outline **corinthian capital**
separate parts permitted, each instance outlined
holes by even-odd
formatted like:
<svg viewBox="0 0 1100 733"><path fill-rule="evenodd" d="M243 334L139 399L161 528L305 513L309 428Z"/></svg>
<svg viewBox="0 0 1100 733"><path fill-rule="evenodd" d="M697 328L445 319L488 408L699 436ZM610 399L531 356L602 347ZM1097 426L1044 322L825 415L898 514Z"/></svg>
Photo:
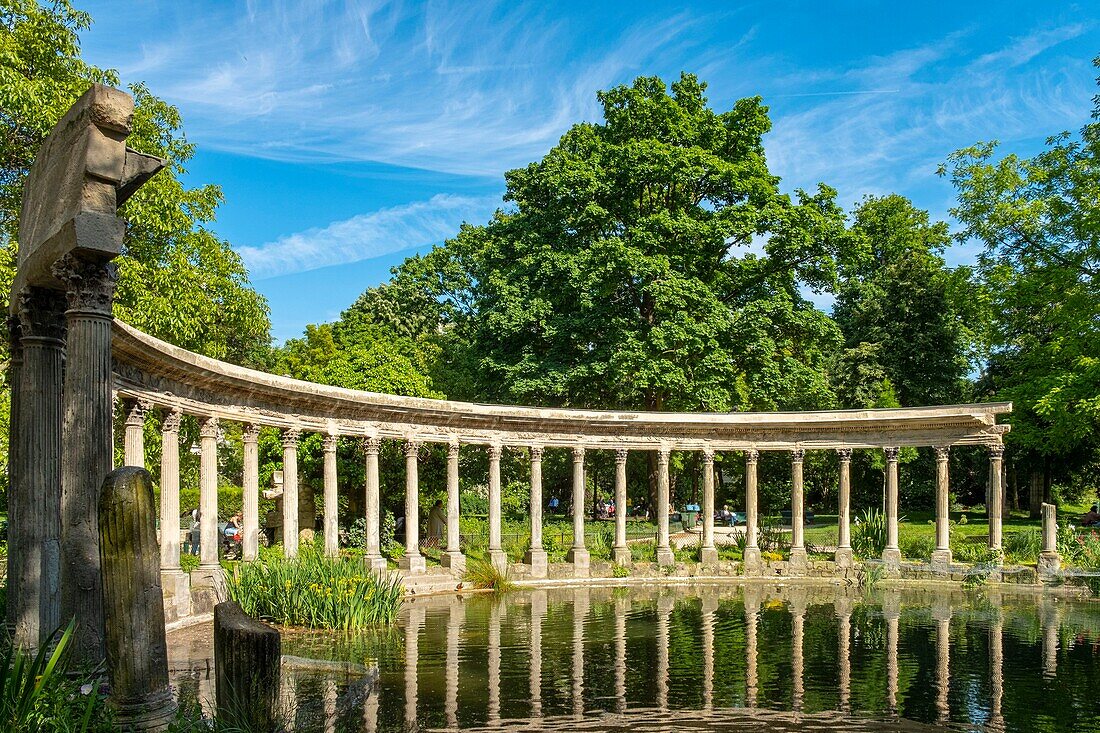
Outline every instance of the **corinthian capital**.
<svg viewBox="0 0 1100 733"><path fill-rule="evenodd" d="M22 339L44 339L63 340L65 335L65 297L61 292L35 287L28 287L19 293L17 301L17 315L21 331L20 335Z"/></svg>
<svg viewBox="0 0 1100 733"><path fill-rule="evenodd" d="M70 253L57 260L51 268L55 277L65 284L69 310L111 316L113 300L118 274L118 267L114 262L85 259Z"/></svg>
<svg viewBox="0 0 1100 733"><path fill-rule="evenodd" d="M852 453L853 453L851 448L837 448L836 451L838 458L840 462L850 462L852 457Z"/></svg>
<svg viewBox="0 0 1100 733"><path fill-rule="evenodd" d="M219 429L219 422L217 417L210 416L202 419L200 427L200 438L211 438L215 439L218 437Z"/></svg>
<svg viewBox="0 0 1100 733"><path fill-rule="evenodd" d="M887 462L897 462L899 458L900 448L895 446L893 447L884 447L883 450L884 456Z"/></svg>
<svg viewBox="0 0 1100 733"><path fill-rule="evenodd" d="M243 426L242 431L242 441L245 443L257 443L260 432L260 425L253 423L248 423Z"/></svg>
<svg viewBox="0 0 1100 733"><path fill-rule="evenodd" d="M284 449L297 449L300 439L302 431L298 427L285 428L282 434L282 445Z"/></svg>
<svg viewBox="0 0 1100 733"><path fill-rule="evenodd" d="M937 461L944 462L949 459L950 450L949 446L943 445L945 446L935 446L934 448L936 459Z"/></svg>
<svg viewBox="0 0 1100 733"><path fill-rule="evenodd" d="M145 400L135 399L128 399L123 403L127 413L125 425L130 426L143 426L147 411L152 407L151 403Z"/></svg>
<svg viewBox="0 0 1100 733"><path fill-rule="evenodd" d="M339 436L335 435L325 435L323 441L323 452L336 452L339 440Z"/></svg>

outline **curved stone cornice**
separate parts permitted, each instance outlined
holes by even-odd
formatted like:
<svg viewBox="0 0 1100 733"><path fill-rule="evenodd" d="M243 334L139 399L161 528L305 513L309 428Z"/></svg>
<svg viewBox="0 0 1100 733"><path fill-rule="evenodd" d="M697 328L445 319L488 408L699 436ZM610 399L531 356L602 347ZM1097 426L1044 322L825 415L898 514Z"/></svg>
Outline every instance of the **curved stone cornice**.
<svg viewBox="0 0 1100 733"><path fill-rule="evenodd" d="M774 450L982 444L1000 444L1007 425L996 425L996 415L1011 412L1010 402L913 408L759 413L692 413L612 411L494 405L389 395L321 385L228 364L176 347L115 320L113 344L117 391L122 395L147 399L157 405L233 421L328 434L335 428L342 435L403 439L413 433L420 440L449 444L458 434L465 443L519 447L542 445L549 448L578 447L647 450Z"/></svg>

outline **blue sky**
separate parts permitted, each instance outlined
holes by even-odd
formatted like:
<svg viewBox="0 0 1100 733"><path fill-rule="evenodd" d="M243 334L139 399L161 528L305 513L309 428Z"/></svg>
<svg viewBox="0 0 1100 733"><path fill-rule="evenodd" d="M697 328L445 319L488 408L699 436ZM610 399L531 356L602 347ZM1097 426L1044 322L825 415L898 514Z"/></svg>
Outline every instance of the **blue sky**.
<svg viewBox="0 0 1100 733"><path fill-rule="evenodd" d="M295 337L307 324L332 320L363 290L387 278L390 267L454 234L462 221L483 222L500 203L504 171L540 158L572 123L600 118L595 92L646 74L672 79L685 69L708 81L711 106L724 111L738 98L760 94L770 107L774 130L765 139L770 167L788 191L823 181L837 188L846 206L867 194L897 192L946 219L953 191L934 171L951 151L980 140L996 139L1013 152L1034 153L1050 133L1080 128L1088 119L1096 89L1091 59L1100 52L1100 2L897 3L851 2L671 3L651 2L447 3L162 1L78 2L96 21L82 41L89 62L119 70L125 83L140 81L181 109L188 137L199 146L188 181L222 185L226 196L215 229L242 253L258 289L271 301L274 338ZM948 254L952 263L971 261L975 249L959 245Z"/></svg>

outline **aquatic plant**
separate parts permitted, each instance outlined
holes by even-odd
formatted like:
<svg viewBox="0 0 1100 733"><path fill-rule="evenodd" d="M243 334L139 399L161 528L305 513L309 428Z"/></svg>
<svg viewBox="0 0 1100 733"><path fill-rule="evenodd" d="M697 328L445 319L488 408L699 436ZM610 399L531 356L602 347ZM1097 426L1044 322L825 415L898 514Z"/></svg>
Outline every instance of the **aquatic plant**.
<svg viewBox="0 0 1100 733"><path fill-rule="evenodd" d="M513 586L507 571L503 571L486 559L470 557L463 575L463 582L469 584L476 589L487 590L492 590L499 593L511 590Z"/></svg>
<svg viewBox="0 0 1100 733"><path fill-rule="evenodd" d="M884 564L877 563L865 563L859 567L857 575L857 583L860 588L869 592L874 591L882 580L886 577L886 568Z"/></svg>
<svg viewBox="0 0 1100 733"><path fill-rule="evenodd" d="M360 561L343 558L328 558L310 542L301 546L297 559L273 557L265 562L241 563L227 581L228 598L239 603L244 611L253 617L266 619L285 625L348 630L392 623L396 617L404 594L399 577L366 570Z"/></svg>
<svg viewBox="0 0 1100 733"><path fill-rule="evenodd" d="M887 543L887 523L885 513L879 510L869 508L864 511L862 515L855 520L851 544L856 555L863 558L881 557Z"/></svg>

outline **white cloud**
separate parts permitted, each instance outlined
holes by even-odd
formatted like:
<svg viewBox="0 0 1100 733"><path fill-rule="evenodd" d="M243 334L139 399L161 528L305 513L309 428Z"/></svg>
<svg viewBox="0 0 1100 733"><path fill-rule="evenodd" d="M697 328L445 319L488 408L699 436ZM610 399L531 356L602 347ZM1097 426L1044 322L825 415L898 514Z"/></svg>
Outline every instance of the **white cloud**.
<svg viewBox="0 0 1100 733"><path fill-rule="evenodd" d="M258 280L378 257L408 249L433 245L455 235L463 221L485 221L499 200L495 197L477 198L448 195L437 195L426 201L415 202L360 215L319 228L315 228L289 235L258 247L240 247L239 251L253 279Z"/></svg>

